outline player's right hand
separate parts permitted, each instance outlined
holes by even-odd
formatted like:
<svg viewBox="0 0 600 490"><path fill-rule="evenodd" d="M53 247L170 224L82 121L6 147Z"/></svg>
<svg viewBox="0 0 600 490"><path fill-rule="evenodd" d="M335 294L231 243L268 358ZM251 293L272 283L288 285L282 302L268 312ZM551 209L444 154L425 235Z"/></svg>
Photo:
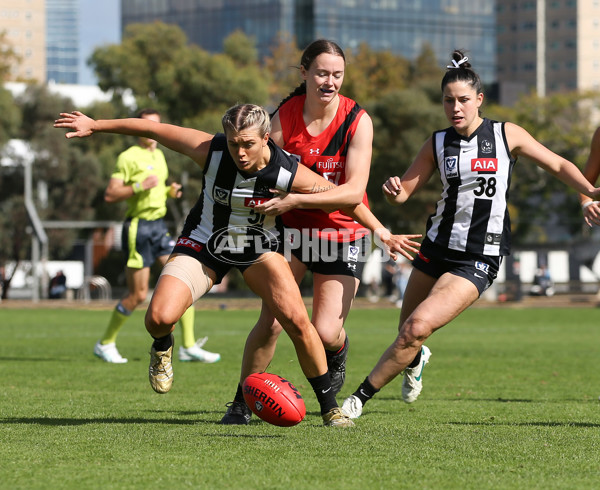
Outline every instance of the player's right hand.
<svg viewBox="0 0 600 490"><path fill-rule="evenodd" d="M79 111L74 111L70 113L60 113L60 118L54 121L54 128L63 128L72 129L73 131L65 133L66 138L81 137L85 137L90 136L93 132L95 121Z"/></svg>
<svg viewBox="0 0 600 490"><path fill-rule="evenodd" d="M402 191L401 179L397 176L394 176L387 179L383 185L382 190L385 197L388 202L392 203L396 203L397 199L400 195Z"/></svg>

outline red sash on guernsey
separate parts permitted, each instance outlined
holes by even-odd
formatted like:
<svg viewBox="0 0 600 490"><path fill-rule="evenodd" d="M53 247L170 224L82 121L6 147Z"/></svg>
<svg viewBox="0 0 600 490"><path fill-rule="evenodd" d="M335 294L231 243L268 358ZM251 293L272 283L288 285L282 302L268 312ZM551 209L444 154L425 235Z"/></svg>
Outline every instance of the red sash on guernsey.
<svg viewBox="0 0 600 490"><path fill-rule="evenodd" d="M327 128L320 134L314 137L309 134L303 119L303 108L306 94L292 98L279 108L279 117L281 122L283 137L285 142L284 149L298 158L299 162L336 185L341 185L346 181L345 176L346 157L349 144L356 131L360 118L365 112L356 102L339 94L340 102L336 115ZM293 209L282 216L285 227L308 231L312 235L317 234L320 238L340 242L349 242L360 238L370 231L339 211L329 213L316 209ZM368 207L368 200L366 192L362 201Z"/></svg>

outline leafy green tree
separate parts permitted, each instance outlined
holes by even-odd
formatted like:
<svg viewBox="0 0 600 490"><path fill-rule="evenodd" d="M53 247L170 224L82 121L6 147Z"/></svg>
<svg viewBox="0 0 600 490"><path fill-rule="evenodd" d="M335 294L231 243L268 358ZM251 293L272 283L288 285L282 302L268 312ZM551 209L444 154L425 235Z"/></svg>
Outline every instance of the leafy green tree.
<svg viewBox="0 0 600 490"><path fill-rule="evenodd" d="M439 198L440 188L439 180L434 177L402 206L390 206L383 197L381 187L387 178L393 176L401 176L408 168L421 147L434 130L444 128L447 124L440 104L433 104L425 93L415 88L412 88L389 93L368 105L367 109L373 120L374 130L373 155L368 190L372 210L384 225L389 226L397 233L423 233L427 216L432 213L436 202Z"/></svg>
<svg viewBox="0 0 600 490"><path fill-rule="evenodd" d="M119 90L132 89L135 96L154 97L157 91L161 89L164 83L161 79L164 73L174 62L178 52L186 48L186 36L180 28L160 22L155 22L151 24L132 24L128 25L123 36L122 43L104 46L95 50L90 59L90 64L95 70L100 88L105 91L112 89Z"/></svg>
<svg viewBox="0 0 600 490"><path fill-rule="evenodd" d="M411 85L417 85L421 87L425 84L433 83L439 90L440 82L445 71L440 67L432 47L429 43L425 43L422 48L421 51L414 61L411 62L409 78Z"/></svg>
<svg viewBox="0 0 600 490"><path fill-rule="evenodd" d="M10 79L12 74L12 70L14 66L18 66L22 61L22 57L16 52L12 44L9 42L6 30L0 31L0 81L6 81Z"/></svg>
<svg viewBox="0 0 600 490"><path fill-rule="evenodd" d="M387 51L375 51L365 43L361 43L357 51L346 53L347 63L346 74L342 91L346 95L355 100L360 104L364 105L371 101L385 97L388 93L406 88L409 84L410 62L405 58Z"/></svg>
<svg viewBox="0 0 600 490"><path fill-rule="evenodd" d="M59 112L73 110L72 101L49 93L45 87L32 85L16 101L21 108L23 116L20 136L29 143L33 153L32 174L33 179L32 186L34 204L41 220L94 220L95 210L92 204L102 185L99 160L92 154L85 154L76 146L71 145L52 125ZM24 177L23 161L14 166L2 170L0 182L0 246L0 267L10 261L18 262L29 257L31 246L30 226L23 201ZM65 257L71 250L78 232L71 230L59 230L49 229L47 233L49 241L49 253L52 258L59 259Z"/></svg>
<svg viewBox="0 0 600 490"><path fill-rule="evenodd" d="M269 106L271 110L275 109L283 99L299 85L301 81L299 69L302 52L297 46L295 39L292 38L289 33L279 33L276 41L271 50L271 55L266 57L263 61L264 70L270 74L271 82L269 86Z"/></svg>
<svg viewBox="0 0 600 490"><path fill-rule="evenodd" d="M0 86L0 145L4 144L9 138L14 137L20 123L20 112L14 101L12 94L7 90ZM0 82L10 80L12 67L18 65L21 60L8 40L6 31L0 31Z"/></svg>
<svg viewBox="0 0 600 490"><path fill-rule="evenodd" d="M12 94L7 90L1 87L0 88L0 145L6 143L10 138L15 136L19 127L21 119L21 114L19 109L15 103Z"/></svg>
<svg viewBox="0 0 600 490"><path fill-rule="evenodd" d="M249 37L241 31L237 29L224 40L223 47L223 52L238 66L257 66L258 62L258 51L256 48L256 41L254 37Z"/></svg>
<svg viewBox="0 0 600 490"><path fill-rule="evenodd" d="M237 103L250 101L260 104L266 102L268 95L268 81L260 71L253 41L238 31L225 40L225 53L212 55L196 46L188 45L185 34L179 27L158 22L150 24L132 24L127 27L121 44L102 47L94 51L90 61L99 79L99 86L104 90L113 89L118 92L131 89L140 107L150 106L159 109L169 121L179 124L206 112L223 111Z"/></svg>
<svg viewBox="0 0 600 490"><path fill-rule="evenodd" d="M535 163L521 157L515 166L512 181L510 199L514 241L516 245L547 243L556 241L567 242L582 234L582 219L577 194L557 179L539 168ZM582 168L587 158L592 133L595 128L592 124L592 110L597 104L598 94L582 94L571 93L554 95L543 98L532 95L524 97L514 107L505 107L494 105L485 108L485 114L490 118L513 122L523 127L542 144Z"/></svg>
<svg viewBox="0 0 600 490"><path fill-rule="evenodd" d="M27 91L23 99L23 130L25 138L30 141L36 156L34 163L34 180L45 182L48 188L48 202L40 206L41 218L47 220L87 220L95 218L95 210L92 205L93 200L103 185L100 163L93 154L85 153L71 143L51 124L60 112L73 109L72 100L49 94L44 87L31 86ZM54 256L62 256L69 251L73 240L72 233L61 230L49 236L51 240L50 251Z"/></svg>

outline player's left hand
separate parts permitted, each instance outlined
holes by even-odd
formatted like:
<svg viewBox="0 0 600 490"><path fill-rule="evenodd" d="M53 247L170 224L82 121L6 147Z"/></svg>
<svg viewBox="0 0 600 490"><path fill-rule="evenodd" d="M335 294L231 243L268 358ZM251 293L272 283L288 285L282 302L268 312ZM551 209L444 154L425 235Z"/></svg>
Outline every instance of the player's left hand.
<svg viewBox="0 0 600 490"><path fill-rule="evenodd" d="M269 216L277 216L295 208L294 194L281 191L277 189L272 189L270 190L275 196L275 197L259 205L255 206L254 210L259 213Z"/></svg>
<svg viewBox="0 0 600 490"><path fill-rule="evenodd" d="M385 229L383 230L376 230L375 233L376 243L382 247L390 256L394 260L398 259L396 253L399 253L409 260L412 261L414 257L410 254L417 254L421 245L419 242L414 241L414 239L421 238L422 234L394 235Z"/></svg>
<svg viewBox="0 0 600 490"><path fill-rule="evenodd" d="M599 226L600 224L600 201L594 201L590 203L592 204L587 204L583 209L583 213L584 219L586 223L590 227L594 225Z"/></svg>

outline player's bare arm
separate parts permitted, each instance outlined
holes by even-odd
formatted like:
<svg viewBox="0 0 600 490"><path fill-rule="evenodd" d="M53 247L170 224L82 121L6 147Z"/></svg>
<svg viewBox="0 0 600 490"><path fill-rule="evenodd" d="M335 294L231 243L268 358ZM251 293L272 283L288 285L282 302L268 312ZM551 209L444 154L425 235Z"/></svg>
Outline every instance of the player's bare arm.
<svg viewBox="0 0 600 490"><path fill-rule="evenodd" d="M299 164L297 170L291 189L292 192L288 193L275 189L270 189L276 196L276 197L256 207L254 211L264 214L272 216L280 215L292 209L299 207L299 199L302 194L322 193L335 188L335 185L318 174ZM327 210L330 212L338 208L329 206Z"/></svg>
<svg viewBox="0 0 600 490"><path fill-rule="evenodd" d="M78 111L70 113L60 113L60 118L54 121L54 127L73 130L65 134L66 138L81 137L87 137L97 132L112 133L150 138L171 149L188 156L203 169L213 135L193 129L158 122L143 118L132 118L101 120L95 120Z"/></svg>
<svg viewBox="0 0 600 490"><path fill-rule="evenodd" d="M583 175L592 185L597 181L600 174L600 128L597 128L595 131L591 141L590 150L586 164L583 170ZM579 198L582 209L584 220L588 226L600 226L600 202L591 199L587 196L580 193Z"/></svg>
<svg viewBox="0 0 600 490"><path fill-rule="evenodd" d="M294 208L303 209L319 209L331 211L359 204L364 195L369 175L373 132L371 118L365 113L360 120L355 134L349 146L345 169L345 182L338 186L324 186L318 185L313 188L297 191L303 195L289 196L281 196L280 200L271 203L270 210L278 209L282 213ZM280 146L284 145L280 122L277 113L272 121L272 127L271 138Z"/></svg>
<svg viewBox="0 0 600 490"><path fill-rule="evenodd" d="M583 175L576 165L550 150L536 140L523 128L515 124L507 122L505 125L506 136L508 144L513 155L521 155L531 159L540 167L566 184L578 192L587 196L594 198L600 194L600 188L595 188Z"/></svg>

